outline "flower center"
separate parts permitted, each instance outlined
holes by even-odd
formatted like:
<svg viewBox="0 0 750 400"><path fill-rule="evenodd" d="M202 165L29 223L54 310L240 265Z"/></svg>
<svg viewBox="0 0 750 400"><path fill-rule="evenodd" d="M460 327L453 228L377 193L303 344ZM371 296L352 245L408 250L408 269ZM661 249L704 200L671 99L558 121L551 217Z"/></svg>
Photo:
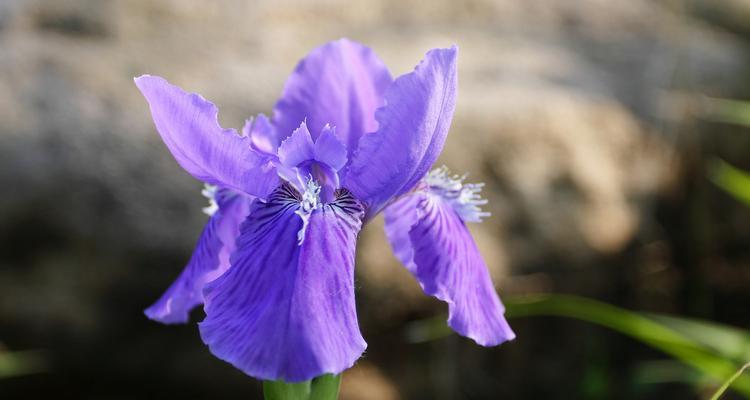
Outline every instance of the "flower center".
<svg viewBox="0 0 750 400"><path fill-rule="evenodd" d="M337 171L326 164L318 161L311 160L304 163L299 166L297 172L301 179L305 184L304 191L309 191L310 180L314 181L321 199L324 204L332 202L335 198L335 192L339 185L339 179Z"/></svg>
<svg viewBox="0 0 750 400"><path fill-rule="evenodd" d="M335 192L339 187L339 173L347 162L347 149L338 139L335 134L335 128L329 125L325 125L318 135L314 136L309 132L306 122L302 122L299 127L279 145L277 169L280 177L295 187L299 193L305 192L307 183L311 178L319 187L319 194L323 203L327 204L335 200Z"/></svg>
<svg viewBox="0 0 750 400"><path fill-rule="evenodd" d="M308 213L318 208L322 205L320 197L321 187L313 178L314 177L310 176L307 181L304 192L302 194L302 199L300 203L300 208L303 212Z"/></svg>
<svg viewBox="0 0 750 400"><path fill-rule="evenodd" d="M433 170L428 173L424 180L431 194L438 196L452 206L459 216L465 222L482 222L482 218L490 217L490 213L482 211L481 206L487 204L487 200L482 198L480 193L485 183L464 183L465 176L451 175L449 170L444 166Z"/></svg>

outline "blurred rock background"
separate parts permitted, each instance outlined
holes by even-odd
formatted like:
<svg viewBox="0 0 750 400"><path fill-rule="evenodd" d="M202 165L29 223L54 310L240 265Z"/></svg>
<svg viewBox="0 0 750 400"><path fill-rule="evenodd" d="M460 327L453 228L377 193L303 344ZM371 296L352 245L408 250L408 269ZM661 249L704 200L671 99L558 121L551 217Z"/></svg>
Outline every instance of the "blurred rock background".
<svg viewBox="0 0 750 400"><path fill-rule="evenodd" d="M741 167L750 167L750 135L734 127L702 119L706 97L748 98L749 2L738 0L589 0L351 1L47 0L0 0L0 187L0 343L13 350L41 349L46 358L45 373L0 380L0 398L70 397L75 398L252 398L260 395L260 385L207 353L194 325L166 327L148 321L140 311L158 297L185 264L204 221L200 185L179 168L160 141L132 77L146 73L160 75L217 103L224 126L239 127L246 116L270 111L288 74L309 50L329 40L346 36L372 46L396 75L410 71L429 48L460 45L458 106L442 163L473 181L484 181L492 218L472 228L502 295L551 292L582 294L639 310L671 312L747 327L750 280L750 212L706 181L706 161L717 155ZM391 255L378 219L364 231L358 258L357 296L363 333L370 345L366 357L345 375L341 399L689 398L695 394L679 383L651 385L638 380L640 366L662 356L635 342L591 326L550 318L511 320L520 339L495 349L482 349L456 336L418 345L407 342L408 323L442 313L443 305L427 297Z"/></svg>

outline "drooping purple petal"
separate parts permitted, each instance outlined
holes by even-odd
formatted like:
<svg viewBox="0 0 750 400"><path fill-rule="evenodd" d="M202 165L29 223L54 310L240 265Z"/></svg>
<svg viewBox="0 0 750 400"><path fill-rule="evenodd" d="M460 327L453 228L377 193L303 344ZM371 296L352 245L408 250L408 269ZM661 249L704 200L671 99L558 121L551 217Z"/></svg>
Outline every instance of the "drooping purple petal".
<svg viewBox="0 0 750 400"><path fill-rule="evenodd" d="M384 211L385 223L385 231L392 248L394 254L404 265L410 272L415 273L416 267L413 262L413 249L409 232L418 219L417 214L417 206L420 196L410 195L404 197L388 206Z"/></svg>
<svg viewBox="0 0 750 400"><path fill-rule="evenodd" d="M235 130L222 128L218 122L218 108L196 93L187 93L159 77L145 75L135 79L136 84L148 102L155 125L163 140L179 164L188 172L196 178L207 183L229 188L255 196L264 197L278 185L278 177L266 157L252 149L249 138L238 135Z"/></svg>
<svg viewBox="0 0 750 400"><path fill-rule="evenodd" d="M273 119L281 135L289 135L305 118L315 139L326 123L336 127L338 135L351 154L357 147L358 139L365 133L374 131L378 127L373 115L375 110L383 104L383 94L392 80L390 74L384 64L372 50L356 42L344 38L326 44L315 49L300 62L286 83L282 96L276 105Z"/></svg>
<svg viewBox="0 0 750 400"><path fill-rule="evenodd" d="M157 302L145 310L146 316L153 320L167 324L184 323L188 321L190 311L195 307L203 303L202 289L204 285L224 273L229 266L229 255L235 250L235 241L239 234L239 226L248 214L252 199L247 196L227 190L220 190L216 197L219 207L218 211L212 215L202 232L195 249L187 265L178 277Z"/></svg>
<svg viewBox="0 0 750 400"><path fill-rule="evenodd" d="M237 238L239 237L241 224L245 221L250 211L250 207L255 198L227 189L219 189L216 195L216 201L218 205L218 210L217 214L220 214L221 219L217 227L217 233L222 242L223 246L219 254L219 267L214 271L207 274L205 282L212 281L225 272L230 266L230 257L235 252Z"/></svg>
<svg viewBox="0 0 750 400"><path fill-rule="evenodd" d="M352 366L367 347L359 331L355 309L353 275L355 242L360 226L361 207L348 195L310 214L304 243L298 245L297 234L302 226L302 219L295 214L300 201L289 186L284 185L266 201L255 202L248 218L242 226L237 251L232 259L232 268L206 287L206 318L200 325L201 336L214 355L232 364L250 376L266 380L304 381L326 373L338 373Z"/></svg>
<svg viewBox="0 0 750 400"><path fill-rule="evenodd" d="M449 129L455 105L457 86L456 59L458 50L455 46L449 49L435 49L428 52L425 58L413 71L396 79L385 94L386 105L377 111L376 116L379 126L377 133L363 136L345 177L344 184L356 197L367 204L367 220L379 212L389 200L411 190L434 163L441 151Z"/></svg>
<svg viewBox="0 0 750 400"><path fill-rule="evenodd" d="M449 307L448 323L454 331L484 346L494 346L516 337L504 317L504 308L495 290L485 264L468 229L453 208L436 196L420 193L398 201L386 209L386 221L390 226L386 228L395 252L402 257L409 256L409 251L404 248L411 244L411 260L405 263L418 280L426 293L446 302ZM407 224L403 221L414 221L408 232L409 242L405 240L403 232ZM409 202L416 203L416 208L408 206Z"/></svg>

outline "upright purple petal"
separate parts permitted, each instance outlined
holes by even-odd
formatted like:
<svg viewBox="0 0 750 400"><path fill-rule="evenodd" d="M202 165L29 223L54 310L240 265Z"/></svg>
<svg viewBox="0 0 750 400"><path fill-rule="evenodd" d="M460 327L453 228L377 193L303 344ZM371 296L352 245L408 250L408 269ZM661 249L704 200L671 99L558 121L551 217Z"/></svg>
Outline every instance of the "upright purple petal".
<svg viewBox="0 0 750 400"><path fill-rule="evenodd" d="M346 146L337 138L336 129L335 127L325 126L316 141L314 150L315 156L315 160L326 164L336 171L341 170L345 165L347 161L347 155Z"/></svg>
<svg viewBox="0 0 750 400"><path fill-rule="evenodd" d="M372 50L356 42L344 38L326 44L315 49L298 64L294 72L287 81L281 98L275 108L274 121L281 135L289 135L305 118L315 139L327 123L336 127L338 135L348 149L350 155L357 146L360 136L367 132L373 132L378 127L374 115L376 109L383 105L383 94L392 81L390 74L384 64Z"/></svg>
<svg viewBox="0 0 750 400"><path fill-rule="evenodd" d="M353 365L367 346L359 331L355 309L353 275L355 242L360 226L361 207L348 194L310 214L306 233L307 239L299 246L297 236L303 222L295 212L299 207L298 195L285 184L266 201L258 201L254 204L237 243L238 247L229 270L206 287L206 318L200 325L201 336L214 355L229 362L250 376L266 380L304 381L326 373L336 374Z"/></svg>
<svg viewBox="0 0 750 400"><path fill-rule="evenodd" d="M222 274L229 266L229 255L235 250L235 241L239 234L239 226L248 214L252 198L236 193L231 193L227 190L221 190L217 196L219 207L218 211L212 215L202 232L189 262L173 284L166 291L157 302L145 310L145 314L152 320L168 324L188 322L189 312L195 307L203 303L202 289L204 285Z"/></svg>
<svg viewBox="0 0 750 400"><path fill-rule="evenodd" d="M293 134L284 140L279 148L278 157L280 162L277 166L278 175L291 184L300 192L304 192L306 184L311 177L322 187L321 197L325 203L332 201L335 190L340 187L339 170L345 166L347 161L346 148L338 139L335 134L335 128L326 125L314 142L311 133L308 129L307 124L303 121Z"/></svg>
<svg viewBox="0 0 750 400"><path fill-rule="evenodd" d="M377 133L365 135L360 141L359 149L355 152L343 184L348 189L360 200L367 204L367 220L381 210L389 200L411 190L433 164L441 151L449 129L455 105L457 86L457 73L456 69L457 47L447 49L434 49L427 53L425 58L412 73L405 74L394 81L385 94L386 105L377 111L376 116L379 126Z"/></svg>
<svg viewBox="0 0 750 400"><path fill-rule="evenodd" d="M272 158L276 157L278 148L281 142L281 138L269 119L263 114L259 114L258 116L247 120L242 130L242 135L250 138L252 148L257 151Z"/></svg>
<svg viewBox="0 0 750 400"><path fill-rule="evenodd" d="M314 159L314 152L315 148L311 133L308 129L307 124L303 121L293 132L291 135L284 140L278 150L279 161L286 166L292 168L297 166L305 161Z"/></svg>
<svg viewBox="0 0 750 400"><path fill-rule="evenodd" d="M504 317L504 308L495 290L485 264L467 228L453 208L434 195L419 193L398 201L386 209L387 232L395 252L402 257L412 255L405 263L418 280L426 293L446 302L449 307L449 325L458 333L484 346L494 346L516 337ZM408 231L409 243L404 237L405 221L414 221ZM416 207L407 206L409 202L416 203Z"/></svg>
<svg viewBox="0 0 750 400"><path fill-rule="evenodd" d="M166 145L179 164L194 177L204 182L229 188L255 196L263 197L278 185L278 176L264 155L252 149L249 138L238 135L234 129L223 129L218 122L218 108L196 93L187 93L159 77L145 75L135 79L136 84L150 105L152 116L157 129Z"/></svg>

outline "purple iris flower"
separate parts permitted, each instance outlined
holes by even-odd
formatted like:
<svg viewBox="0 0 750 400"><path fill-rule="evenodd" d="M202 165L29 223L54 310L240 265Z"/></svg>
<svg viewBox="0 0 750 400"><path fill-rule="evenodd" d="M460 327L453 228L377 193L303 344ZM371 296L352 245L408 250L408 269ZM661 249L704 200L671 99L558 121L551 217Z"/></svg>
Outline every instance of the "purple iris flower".
<svg viewBox="0 0 750 400"><path fill-rule="evenodd" d="M430 50L414 71L393 80L384 64L368 47L342 38L318 48L301 61L288 81L270 119L261 115L247 121L241 133L219 126L216 107L199 95L187 93L159 77L141 76L134 81L149 103L156 128L178 163L196 178L210 185L206 191L213 203L208 211L211 216L185 269L160 300L146 310L147 317L165 323L187 322L189 310L203 302L206 317L199 325L201 336L213 354L254 377L266 380L304 381L326 373L337 374L352 366L367 348L358 327L354 296L354 266L356 242L361 226L384 209L386 232L396 255L419 281L425 292L449 303L449 326L483 346L493 346L514 338L485 265L465 224L485 217L479 206L485 203L478 195L481 185L466 184L443 167L428 173L443 147L454 111L457 87L456 48Z"/></svg>

